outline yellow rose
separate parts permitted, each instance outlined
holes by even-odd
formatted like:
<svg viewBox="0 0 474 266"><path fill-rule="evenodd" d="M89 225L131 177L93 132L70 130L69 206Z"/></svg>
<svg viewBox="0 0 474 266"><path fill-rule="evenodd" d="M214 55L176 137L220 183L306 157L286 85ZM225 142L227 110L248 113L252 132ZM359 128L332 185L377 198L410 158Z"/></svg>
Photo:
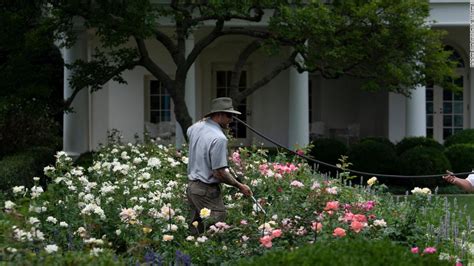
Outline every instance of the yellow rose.
<svg viewBox="0 0 474 266"><path fill-rule="evenodd" d="M165 235L167 234L163 235L163 241L170 241L174 239L174 236L172 235Z"/></svg>
<svg viewBox="0 0 474 266"><path fill-rule="evenodd" d="M378 181L376 177L375 176L371 178L367 181L367 184L370 186L372 186L378 182L376 181Z"/></svg>
<svg viewBox="0 0 474 266"><path fill-rule="evenodd" d="M202 219L206 218L210 216L211 210L207 209L208 208L204 208L200 210L200 216Z"/></svg>
<svg viewBox="0 0 474 266"><path fill-rule="evenodd" d="M194 221L192 224L193 226L197 228L199 223L197 222L199 221Z"/></svg>
<svg viewBox="0 0 474 266"><path fill-rule="evenodd" d="M152 232L152 228L147 227L143 227L143 229L142 229L145 234L147 234L151 232Z"/></svg>

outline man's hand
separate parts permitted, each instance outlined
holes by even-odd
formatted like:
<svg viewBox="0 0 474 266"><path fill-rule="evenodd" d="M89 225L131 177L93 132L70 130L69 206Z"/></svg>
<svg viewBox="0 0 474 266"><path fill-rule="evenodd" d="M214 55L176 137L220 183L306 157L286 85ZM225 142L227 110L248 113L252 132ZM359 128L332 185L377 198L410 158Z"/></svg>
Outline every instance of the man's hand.
<svg viewBox="0 0 474 266"><path fill-rule="evenodd" d="M452 184L454 184L457 178L458 177L454 176L452 172L448 171L447 172L446 170L447 174L446 176L443 176L443 179Z"/></svg>
<svg viewBox="0 0 474 266"><path fill-rule="evenodd" d="M239 188L240 192L241 192L246 196L251 196L253 194L249 186L248 186L244 184L240 183Z"/></svg>

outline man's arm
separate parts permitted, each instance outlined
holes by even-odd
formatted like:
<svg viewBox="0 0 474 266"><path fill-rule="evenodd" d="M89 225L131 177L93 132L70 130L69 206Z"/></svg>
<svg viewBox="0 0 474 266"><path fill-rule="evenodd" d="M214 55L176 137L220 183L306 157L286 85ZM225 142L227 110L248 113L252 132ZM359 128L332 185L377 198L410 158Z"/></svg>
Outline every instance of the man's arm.
<svg viewBox="0 0 474 266"><path fill-rule="evenodd" d="M252 195L252 191L251 190L247 185L243 184L238 181L228 172L227 168L219 168L221 169L214 170L213 173L214 177L215 177L220 181L231 186L233 186L239 189L244 195L248 196Z"/></svg>
<svg viewBox="0 0 474 266"><path fill-rule="evenodd" d="M455 185L464 190L470 192L474 192L474 188L471 184L467 179L462 179L457 177L453 175L442 176L448 182Z"/></svg>

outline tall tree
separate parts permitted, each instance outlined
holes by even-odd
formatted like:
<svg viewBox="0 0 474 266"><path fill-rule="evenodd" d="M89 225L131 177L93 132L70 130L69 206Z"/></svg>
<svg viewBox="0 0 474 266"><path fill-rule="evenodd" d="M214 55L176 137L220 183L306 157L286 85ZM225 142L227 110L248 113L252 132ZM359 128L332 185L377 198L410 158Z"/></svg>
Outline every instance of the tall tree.
<svg viewBox="0 0 474 266"><path fill-rule="evenodd" d="M234 65L230 93L236 104L266 84L285 69L294 66L300 71L320 72L325 78L335 78L345 75L364 78L365 82L363 89L374 91L385 90L408 94L415 86L425 84L428 78L448 88L454 88L447 78L453 75L453 63L448 60L449 53L443 51L440 39L442 34L431 29L427 22L429 11L429 1L396 0L343 0L321 1L251 0L172 0L165 5L149 0L124 1L102 0L90 1L82 0L51 0L48 4L51 21L55 26L57 35L66 47L74 42L74 23L82 19L86 28L94 29L94 34L100 39L102 46L95 51L93 59L88 62L78 61L70 66L76 73L70 81L75 92L65 103L70 104L77 92L86 87L97 90L110 79L125 82L120 76L123 71L141 65L165 85L174 102L174 113L184 132L193 123L185 104L185 80L188 71L199 55L216 40L225 36L236 35L246 36L252 40L240 53ZM261 50L273 54L286 54L286 59L272 70L243 91L238 91L238 83L243 66L254 53ZM150 40L161 43L169 53L176 67L174 75L167 75L159 61L150 56L148 44ZM186 36L203 27L211 28L208 34L197 40L193 49L188 55L185 51ZM269 26L236 28L227 26L232 19L252 23L265 21ZM133 45L126 44L133 39Z"/></svg>

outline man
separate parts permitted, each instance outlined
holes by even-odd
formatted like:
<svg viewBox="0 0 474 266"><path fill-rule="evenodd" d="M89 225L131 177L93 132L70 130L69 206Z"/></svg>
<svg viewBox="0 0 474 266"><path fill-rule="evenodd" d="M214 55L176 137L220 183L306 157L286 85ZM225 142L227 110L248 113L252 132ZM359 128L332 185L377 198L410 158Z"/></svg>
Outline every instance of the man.
<svg viewBox="0 0 474 266"><path fill-rule="evenodd" d="M227 129L232 120L232 115L241 113L233 109L231 98L225 97L213 99L211 106L211 111L200 121L191 126L187 131L189 143L188 178L187 197L189 202L191 213L191 222L198 221L198 227L190 226L194 233L203 232L204 228L201 222L200 213L201 209L206 208L211 210L210 217L215 222L220 221L224 221L226 217L226 210L223 201L220 184L224 183L237 188L246 196L252 195L252 192L248 186L237 181L229 172L227 158L227 144L228 140L222 129Z"/></svg>
<svg viewBox="0 0 474 266"><path fill-rule="evenodd" d="M447 173L448 175L442 177L446 180L446 181L457 186L462 189L469 192L474 192L474 174L470 174L466 179L462 179L455 176L454 176L452 172L447 171Z"/></svg>

